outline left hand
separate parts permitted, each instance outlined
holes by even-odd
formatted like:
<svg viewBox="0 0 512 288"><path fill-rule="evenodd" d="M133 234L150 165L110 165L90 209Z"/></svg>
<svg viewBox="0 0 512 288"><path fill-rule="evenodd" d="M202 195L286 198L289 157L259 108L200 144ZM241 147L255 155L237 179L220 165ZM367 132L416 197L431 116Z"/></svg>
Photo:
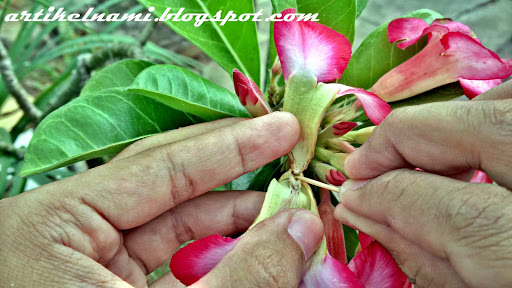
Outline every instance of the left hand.
<svg viewBox="0 0 512 288"><path fill-rule="evenodd" d="M267 116L249 120L229 119L193 126L148 138L132 145L107 164L77 175L0 202L0 232L2 236L0 248L1 267L0 272L1 285L19 287L146 287L146 275L167 261L174 251L185 242L213 234L229 235L245 231L259 213L264 196L261 192L242 191L205 193L284 155L292 149L299 138L300 132L297 120L290 113L274 113ZM292 223L295 212L289 212L263 222L250 232L235 248L236 253L220 272L201 282L209 287L221 287L227 283L235 287L253 287L258 283L266 287L288 283L298 284L306 265L304 254L313 254L323 234L320 218L311 216L312 232L303 239L294 239L287 231L288 223ZM155 283L155 287L182 287L170 273ZM289 276L277 279L275 267L286 267ZM234 261L247 253L258 256L251 261ZM246 284L229 282L234 278L243 280ZM301 250L301 241L309 244Z"/></svg>

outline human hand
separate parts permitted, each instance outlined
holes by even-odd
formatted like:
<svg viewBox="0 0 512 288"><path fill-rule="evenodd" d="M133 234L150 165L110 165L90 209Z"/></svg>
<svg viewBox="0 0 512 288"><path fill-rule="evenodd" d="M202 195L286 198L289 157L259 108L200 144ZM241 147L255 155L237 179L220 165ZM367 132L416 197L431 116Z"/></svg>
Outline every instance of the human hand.
<svg viewBox="0 0 512 288"><path fill-rule="evenodd" d="M348 225L352 226L373 237L390 251L404 271L418 287L512 287L512 192L512 89L512 81L490 91L471 102L455 102L431 104L400 109L392 113L374 132L367 143L350 156L346 163L346 172L353 180L347 182L342 189L341 203L335 210L335 217ZM476 169L483 170L499 185L466 183ZM427 172L412 171L415 166ZM374 179L367 182L363 179Z"/></svg>
<svg viewBox="0 0 512 288"><path fill-rule="evenodd" d="M167 261L174 251L185 242L212 234L229 235L244 232L258 215L265 193L245 191L205 193L288 153L297 142L300 132L296 119L288 113L275 113L268 116L250 120L229 119L198 125L148 138L132 145L107 164L70 178L47 185L13 198L0 201L0 230L2 234L0 257L3 261L0 271L1 286L14 287L133 287L146 287L146 275ZM308 212L301 217L293 218L298 210L289 210L264 221L249 232L217 267L198 284L210 287L296 287L306 267L306 261L316 249L323 236L322 226L319 218ZM151 287L182 287L169 273Z"/></svg>

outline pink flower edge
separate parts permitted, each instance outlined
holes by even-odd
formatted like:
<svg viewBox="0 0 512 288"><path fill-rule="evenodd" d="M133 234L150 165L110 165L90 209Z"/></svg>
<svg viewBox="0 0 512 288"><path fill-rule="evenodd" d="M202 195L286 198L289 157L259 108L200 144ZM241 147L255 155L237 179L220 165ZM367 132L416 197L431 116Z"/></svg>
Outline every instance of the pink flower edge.
<svg viewBox="0 0 512 288"><path fill-rule="evenodd" d="M319 23L308 21L283 21L275 23L274 32L274 37L278 54L280 59L285 80L294 73L299 71L311 73L316 77L318 82L329 82L340 78L346 68L351 57L351 44L345 36ZM296 13L295 9L286 9L281 13L283 18Z"/></svg>
<svg viewBox="0 0 512 288"><path fill-rule="evenodd" d="M473 183L483 183L492 184L495 182L482 171L477 170L472 178L470 182Z"/></svg>
<svg viewBox="0 0 512 288"><path fill-rule="evenodd" d="M361 104L365 112L369 118L375 125L379 125L392 111L390 105L386 102L373 93L357 88L353 88L344 91L340 90L337 95L342 96L346 95L353 94L357 97Z"/></svg>
<svg viewBox="0 0 512 288"><path fill-rule="evenodd" d="M390 288L403 287L408 280L407 277L399 267L394 259L391 255L382 245L375 241L372 241L369 245L358 254L352 260L349 264L348 267L356 276L366 288Z"/></svg>
<svg viewBox="0 0 512 288"><path fill-rule="evenodd" d="M176 252L171 259L169 267L176 279L177 279L187 286L192 285L212 270L233 247L239 239L226 238L216 234L195 241L190 243Z"/></svg>

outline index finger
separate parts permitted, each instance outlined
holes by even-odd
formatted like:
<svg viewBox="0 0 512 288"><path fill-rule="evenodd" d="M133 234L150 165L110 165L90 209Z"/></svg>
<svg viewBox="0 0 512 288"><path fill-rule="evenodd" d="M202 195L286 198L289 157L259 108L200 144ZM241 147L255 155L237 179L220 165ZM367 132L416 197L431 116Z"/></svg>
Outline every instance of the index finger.
<svg viewBox="0 0 512 288"><path fill-rule="evenodd" d="M280 157L290 151L298 140L300 133L299 124L293 115L286 113L274 113L267 116L241 122L232 126L215 130L209 133L151 149L133 156L109 163L58 183L58 193L72 193L81 199L87 205L92 207L106 218L112 225L121 230L138 227L180 203L227 183Z"/></svg>
<svg viewBox="0 0 512 288"><path fill-rule="evenodd" d="M507 100L437 103L403 108L394 111L374 132L367 142L347 159L345 166L346 173L353 179L371 179L390 171L402 168L417 168L437 174L448 176L460 174L475 169L484 171L496 182L507 187L512 187L512 179L504 172L509 170L512 153L510 138L512 134L512 99Z"/></svg>

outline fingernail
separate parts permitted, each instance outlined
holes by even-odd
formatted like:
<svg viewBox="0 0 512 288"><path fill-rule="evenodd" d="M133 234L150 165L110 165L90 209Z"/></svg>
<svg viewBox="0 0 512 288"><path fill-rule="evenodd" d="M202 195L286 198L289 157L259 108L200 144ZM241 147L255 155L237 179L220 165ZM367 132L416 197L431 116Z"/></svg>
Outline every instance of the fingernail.
<svg viewBox="0 0 512 288"><path fill-rule="evenodd" d="M371 180L348 180L341 186L340 191L340 196L344 194L346 192L350 190L355 190L362 187L363 186L368 182Z"/></svg>
<svg viewBox="0 0 512 288"><path fill-rule="evenodd" d="M306 261L312 257L321 241L323 236L323 226L322 222L318 216L309 211L302 211L295 214L288 226L288 232L294 239L299 245L302 249L304 253Z"/></svg>

